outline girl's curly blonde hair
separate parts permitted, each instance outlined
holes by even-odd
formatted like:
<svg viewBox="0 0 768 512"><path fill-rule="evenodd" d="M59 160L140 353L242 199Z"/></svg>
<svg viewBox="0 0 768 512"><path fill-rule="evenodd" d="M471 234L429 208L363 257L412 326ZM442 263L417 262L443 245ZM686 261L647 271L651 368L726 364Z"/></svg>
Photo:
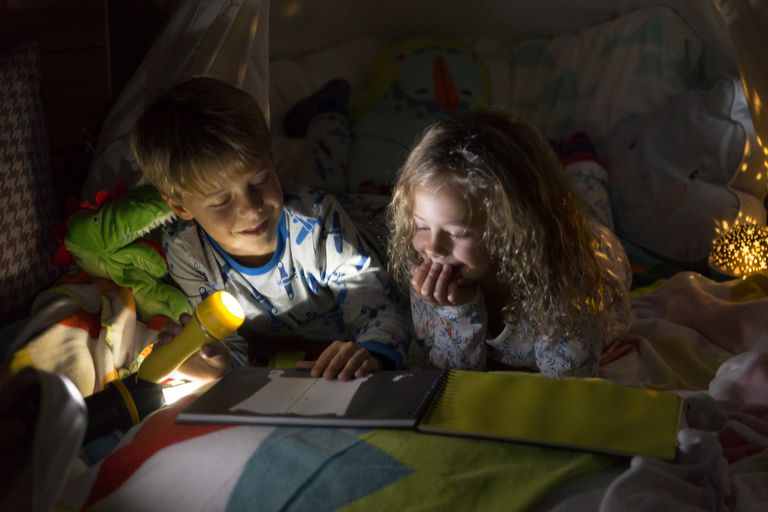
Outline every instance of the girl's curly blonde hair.
<svg viewBox="0 0 768 512"><path fill-rule="evenodd" d="M413 192L418 187L434 188L447 185L465 200L467 205L483 205L485 220L483 240L497 270L497 279L508 297L502 309L505 322L513 325L524 319L535 328L549 325L570 311L586 308L593 313L598 323L609 296L619 293L618 284L605 278L596 257L597 241L584 208L571 189L559 161L546 140L528 123L501 109L484 107L432 125L414 146L398 175L388 217L390 230L388 252L390 269L400 285L407 290L410 286L411 270L421 259L413 248L412 239L415 227L413 217Z"/></svg>

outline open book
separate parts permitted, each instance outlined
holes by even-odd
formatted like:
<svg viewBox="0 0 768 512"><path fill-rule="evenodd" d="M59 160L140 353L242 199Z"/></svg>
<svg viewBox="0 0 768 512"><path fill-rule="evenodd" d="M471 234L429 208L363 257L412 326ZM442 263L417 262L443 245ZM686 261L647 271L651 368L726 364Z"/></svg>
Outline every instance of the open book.
<svg viewBox="0 0 768 512"><path fill-rule="evenodd" d="M457 370L405 370L377 372L365 378L342 382L311 378L305 370L248 367L233 370L178 415L178 422L215 422L290 425L383 428L415 428L423 432L518 441L622 455L645 455L668 460L674 459L681 418L681 399L672 393L618 385L602 379L574 378L551 379L539 374L520 372L477 372Z"/></svg>
<svg viewBox="0 0 768 512"><path fill-rule="evenodd" d="M389 428L413 428L443 381L443 370L385 371L344 382L310 377L308 370L276 369L262 367L235 368L179 414L178 422L214 422L320 426Z"/></svg>

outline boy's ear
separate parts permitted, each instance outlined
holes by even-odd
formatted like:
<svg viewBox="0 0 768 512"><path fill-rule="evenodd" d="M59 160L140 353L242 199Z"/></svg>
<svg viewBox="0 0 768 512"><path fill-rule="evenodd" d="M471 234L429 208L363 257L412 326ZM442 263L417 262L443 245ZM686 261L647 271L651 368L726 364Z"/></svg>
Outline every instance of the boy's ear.
<svg viewBox="0 0 768 512"><path fill-rule="evenodd" d="M177 217L181 218L182 220L189 221L193 220L194 216L179 202L164 194L161 194L163 198Z"/></svg>

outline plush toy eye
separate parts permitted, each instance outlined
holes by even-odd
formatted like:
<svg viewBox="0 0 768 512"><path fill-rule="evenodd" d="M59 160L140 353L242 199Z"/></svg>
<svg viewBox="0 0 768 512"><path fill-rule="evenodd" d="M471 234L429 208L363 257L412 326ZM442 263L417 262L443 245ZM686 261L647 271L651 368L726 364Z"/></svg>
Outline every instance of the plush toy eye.
<svg viewBox="0 0 768 512"><path fill-rule="evenodd" d="M97 216L92 217L93 224L99 224L100 220L101 219Z"/></svg>

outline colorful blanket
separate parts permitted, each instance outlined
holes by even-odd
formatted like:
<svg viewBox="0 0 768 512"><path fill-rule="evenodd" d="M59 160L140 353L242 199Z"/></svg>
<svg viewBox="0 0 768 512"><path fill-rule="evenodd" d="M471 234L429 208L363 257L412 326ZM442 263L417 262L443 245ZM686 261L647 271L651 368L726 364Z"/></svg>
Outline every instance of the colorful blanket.
<svg viewBox="0 0 768 512"><path fill-rule="evenodd" d="M42 460L37 471L69 475L66 484L57 492L60 507L93 510L391 510L416 506L425 510L465 509L546 510L758 510L768 496L768 273L718 284L696 273L678 273L654 289L633 297L634 322L628 335L604 352L600 376L622 384L646 386L678 392L684 399L685 425L679 434L678 456L674 464L645 457L622 458L522 444L427 435L408 431L280 428L256 426L178 425L173 420L191 396L152 415L126 433L107 456L89 466L84 459ZM86 309L64 317L31 339L17 360L71 374L81 388L93 391L111 377L133 367L157 328L135 321L126 291L107 286L98 293L99 283L71 282L51 290L48 305L63 297ZM45 362L54 360L56 340L67 345L70 363L55 368ZM35 443L55 435L39 423Z"/></svg>
<svg viewBox="0 0 768 512"><path fill-rule="evenodd" d="M404 510L417 499L431 510L469 510L477 507L490 510L524 510L543 499L551 490L576 477L613 466L618 462L612 457L510 443L473 440L396 431L208 425L181 425L174 422L178 410L189 403L188 399L157 413L128 435L110 457L73 480L68 491L78 491L66 497L70 506L92 510L120 510L128 503L137 510L349 510ZM515 481L529 482L524 488L509 484ZM164 493L152 492L165 486L171 491ZM205 480L205 489L195 489ZM191 462L205 459L205 465Z"/></svg>
<svg viewBox="0 0 768 512"><path fill-rule="evenodd" d="M15 374L23 368L28 367L66 376L85 397L100 390L110 381L124 376L137 370L147 350L167 320L164 316L156 316L147 321L140 320L137 314L134 296L129 288L120 287L105 279L93 278L82 271L65 277L37 297L26 327L13 342L5 365L8 374Z"/></svg>

